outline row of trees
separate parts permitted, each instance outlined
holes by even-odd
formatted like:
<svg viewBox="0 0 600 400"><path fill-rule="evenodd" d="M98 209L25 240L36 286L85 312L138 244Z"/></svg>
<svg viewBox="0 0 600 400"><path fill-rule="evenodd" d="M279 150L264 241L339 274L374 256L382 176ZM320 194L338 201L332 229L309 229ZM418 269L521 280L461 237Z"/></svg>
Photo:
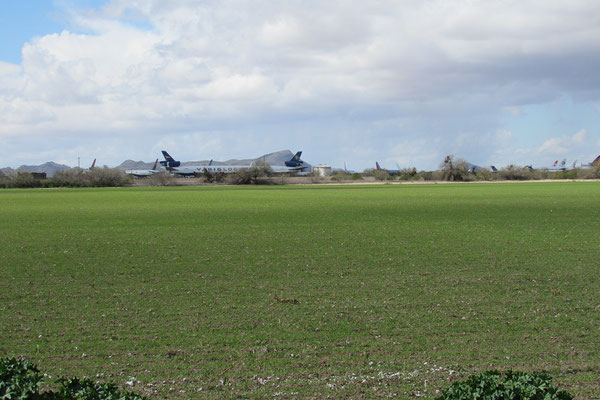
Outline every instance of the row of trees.
<svg viewBox="0 0 600 400"><path fill-rule="evenodd" d="M118 187L132 185L133 179L121 170L114 168L97 168L90 170L83 170L79 168L74 168L67 170L59 171L53 177L45 179L41 179L30 173L20 172L13 176L0 176L0 187L5 188L33 188L70 187Z"/></svg>
<svg viewBox="0 0 600 400"><path fill-rule="evenodd" d="M391 175L388 171L370 169L360 173L349 173L338 171L328 179L336 182L361 180L365 177L372 177L380 181L391 181L395 180L412 181L464 181L525 180L558 179L600 179L600 165L586 168L563 171L536 170L529 167L510 165L496 171L492 171L486 168L478 168L474 170L463 160L450 155L445 157L438 170L432 171L419 171L415 168L405 168ZM40 179L31 173L20 173L9 177L0 175L0 188L72 187L112 187L127 186L133 184L133 178L117 168L97 168L90 171L75 168L56 173L52 178ZM222 183L235 185L286 184L287 175L274 173L268 164L258 163L250 167L231 174L215 173L206 170L200 175L206 183ZM167 173L157 173L145 181L151 186L171 186L179 184L179 180ZM324 178L313 172L308 176L313 183L325 182Z"/></svg>
<svg viewBox="0 0 600 400"><path fill-rule="evenodd" d="M473 170L465 160L457 159L453 155L448 155L440 165L439 169L434 171L418 171L414 168L406 168L401 170L396 174L391 174L384 170L369 170L364 172L365 175L373 176L378 180L384 181L388 180L441 181L455 181L459 182L476 181L517 180L571 179L600 179L600 165L596 165L589 168L584 168L560 171L553 171L542 169L536 169L514 165L509 165L496 171L493 171L487 168L478 168Z"/></svg>

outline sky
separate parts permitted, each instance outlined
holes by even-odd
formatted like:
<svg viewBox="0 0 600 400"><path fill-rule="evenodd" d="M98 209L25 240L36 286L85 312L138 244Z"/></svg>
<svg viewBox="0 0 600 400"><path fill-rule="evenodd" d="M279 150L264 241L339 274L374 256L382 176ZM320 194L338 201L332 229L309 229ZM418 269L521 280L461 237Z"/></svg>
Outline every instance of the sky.
<svg viewBox="0 0 600 400"><path fill-rule="evenodd" d="M590 163L600 152L600 4L595 0L427 0L331 1L212 0L2 0L0 8L0 167L40 164L49 160L69 165L86 164L97 158L100 165L116 166L126 159L154 161L164 149L180 161L249 158L280 150L303 151L303 160L357 170L374 167L375 161L388 168L436 169L448 153L478 165L516 165L550 166L556 159Z"/></svg>

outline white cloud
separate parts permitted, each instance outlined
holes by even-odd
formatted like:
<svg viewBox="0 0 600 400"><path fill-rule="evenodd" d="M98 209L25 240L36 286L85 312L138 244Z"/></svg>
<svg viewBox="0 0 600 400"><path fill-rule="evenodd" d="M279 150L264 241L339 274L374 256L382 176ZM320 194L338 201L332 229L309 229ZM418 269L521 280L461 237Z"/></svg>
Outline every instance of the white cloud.
<svg viewBox="0 0 600 400"><path fill-rule="evenodd" d="M581 129L575 133L571 136L567 136L551 138L547 140L539 147L538 152L545 154L564 154L570 151L582 146L586 144L587 138L587 133L586 129Z"/></svg>
<svg viewBox="0 0 600 400"><path fill-rule="evenodd" d="M23 65L0 64L0 111L7 116L0 128L0 136L30 138L34 135L69 135L59 145L75 147L91 135L126 142L143 131L150 142L146 150L161 143L161 135L218 135L248 142L249 155L274 150L264 143L288 143L311 147L317 158L342 150L334 144L343 131L346 151L356 146L360 164L368 167L379 153L382 159L426 164L422 167L435 167L439 162L432 159L451 152L469 159L480 158L484 161L516 138L502 131L499 121L502 113L520 116L520 105L533 102L546 102L565 95L577 99L598 101L600 55L600 25L596 20L597 2L580 0L559 4L540 0L489 2L427 0L418 3L388 0L358 4L344 0L325 2L293 0L289 2L193 0L159 1L113 0L99 10L71 14L74 29L34 39L23 47ZM569 151L566 138L549 138L537 151L547 153ZM586 130L569 138L577 146L586 141ZM311 126L320 142L334 146L328 149L312 141ZM411 144L398 153L399 142ZM116 153L115 161L130 157ZM399 125L380 122L397 121Z"/></svg>

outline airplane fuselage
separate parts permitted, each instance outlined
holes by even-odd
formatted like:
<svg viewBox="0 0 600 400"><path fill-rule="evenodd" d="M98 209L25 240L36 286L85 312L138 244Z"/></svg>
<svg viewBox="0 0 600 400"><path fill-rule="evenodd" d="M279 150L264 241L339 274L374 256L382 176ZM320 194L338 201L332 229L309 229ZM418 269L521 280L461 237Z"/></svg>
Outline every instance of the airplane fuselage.
<svg viewBox="0 0 600 400"><path fill-rule="evenodd" d="M251 165L201 165L197 166L181 166L168 168L173 173L179 175L201 175L206 170L211 173L223 173L228 174L237 172L241 170L252 168ZM301 171L307 167L298 167L276 166L270 166L274 173L289 173Z"/></svg>
<svg viewBox="0 0 600 400"><path fill-rule="evenodd" d="M160 171L149 169L151 170L126 170L125 173L129 175L131 175L135 177L148 177Z"/></svg>

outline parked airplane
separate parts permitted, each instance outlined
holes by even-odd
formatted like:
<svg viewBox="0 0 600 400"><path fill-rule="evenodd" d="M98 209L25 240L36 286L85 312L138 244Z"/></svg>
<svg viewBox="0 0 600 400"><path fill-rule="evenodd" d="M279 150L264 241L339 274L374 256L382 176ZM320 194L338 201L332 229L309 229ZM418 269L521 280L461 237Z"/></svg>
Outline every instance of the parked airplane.
<svg viewBox="0 0 600 400"><path fill-rule="evenodd" d="M158 160L157 158L156 160L152 168L152 169L131 170L126 170L125 173L129 175L131 175L135 177L148 177L158 172L157 168Z"/></svg>
<svg viewBox="0 0 600 400"><path fill-rule="evenodd" d="M207 165L200 165L182 166L180 161L175 160L164 150L161 152L166 160L160 162L167 170L175 174L185 176L200 175L205 170L212 173L233 173L243 169L248 169L254 165L211 165L213 160ZM300 150L290 160L285 162L285 166L270 166L275 173L279 173L298 172L308 168L300 158L302 153Z"/></svg>
<svg viewBox="0 0 600 400"><path fill-rule="evenodd" d="M397 170L393 170L382 168L380 166L378 162L376 160L376 170L381 171L385 171L389 173L390 174L399 174L401 171L399 167Z"/></svg>
<svg viewBox="0 0 600 400"><path fill-rule="evenodd" d="M357 172L353 170L348 170L346 166L346 164L344 161L344 172L349 174L353 174Z"/></svg>
<svg viewBox="0 0 600 400"><path fill-rule="evenodd" d="M591 167L600 166L600 155L598 155L591 163L587 164L583 164L580 166L589 168Z"/></svg>
<svg viewBox="0 0 600 400"><path fill-rule="evenodd" d="M563 159L560 163L560 165L558 160L555 160L552 167L548 169L553 170L560 171L564 171L567 169L566 164L567 159Z"/></svg>
<svg viewBox="0 0 600 400"><path fill-rule="evenodd" d="M96 159L94 159L90 167L85 169L83 169L81 170L85 172L86 171L90 171L96 168ZM81 169L79 166L77 168Z"/></svg>

